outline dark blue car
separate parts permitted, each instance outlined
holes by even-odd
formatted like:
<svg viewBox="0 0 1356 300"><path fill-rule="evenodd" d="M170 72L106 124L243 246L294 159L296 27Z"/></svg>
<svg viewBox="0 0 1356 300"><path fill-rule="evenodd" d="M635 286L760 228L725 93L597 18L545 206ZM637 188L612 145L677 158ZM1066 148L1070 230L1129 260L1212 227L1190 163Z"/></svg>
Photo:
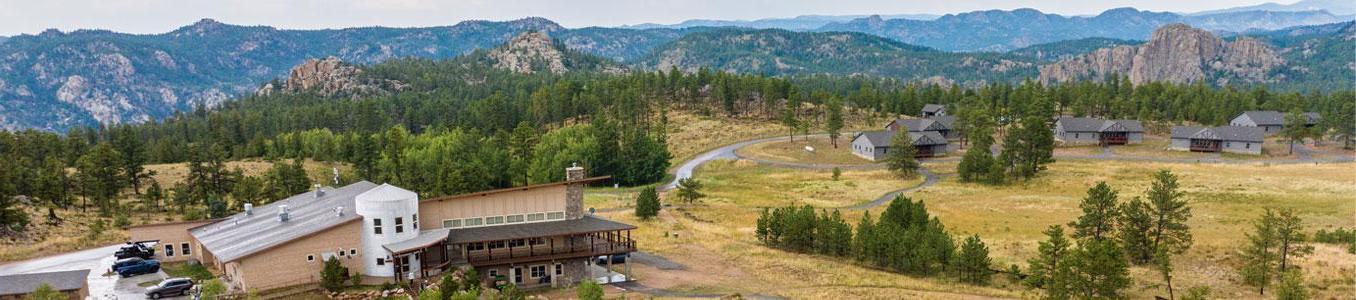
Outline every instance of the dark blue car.
<svg viewBox="0 0 1356 300"><path fill-rule="evenodd" d="M160 268L160 261L152 259L146 260L138 258L128 258L130 259L121 260L115 263L112 270L117 273L122 277L127 277L158 272Z"/></svg>

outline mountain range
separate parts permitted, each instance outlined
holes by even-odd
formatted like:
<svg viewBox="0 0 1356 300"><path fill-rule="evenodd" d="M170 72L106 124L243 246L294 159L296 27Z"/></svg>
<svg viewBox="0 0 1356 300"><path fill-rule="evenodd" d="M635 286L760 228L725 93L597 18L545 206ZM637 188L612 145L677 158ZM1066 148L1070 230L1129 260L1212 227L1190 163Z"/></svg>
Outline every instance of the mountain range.
<svg viewBox="0 0 1356 300"><path fill-rule="evenodd" d="M738 27L758 29L782 29L800 31L816 29L832 23L839 23L861 18L870 17L870 15L803 15L789 18L768 18L753 20L718 20L700 19L688 20L673 24L661 24L649 23L627 26L622 28L642 29L659 28L672 28L670 29L697 27ZM928 14L899 14L895 15L880 15L884 19L934 20L941 15Z"/></svg>
<svg viewBox="0 0 1356 300"><path fill-rule="evenodd" d="M884 19L875 16L825 25L815 31L844 31L861 32L890 38L907 43L951 51L1006 51L1038 44L1093 37L1133 40L1144 40L1157 28L1167 24L1182 23L1212 31L1234 32L1255 29L1271 30L1289 27L1340 22L1349 20L1324 11L1277 12L1265 11L1248 11L1188 16L1172 13L1143 11L1132 8L1117 8L1090 17L1078 16L1069 17L1041 12L1033 9L993 10L946 15L932 20Z"/></svg>
<svg viewBox="0 0 1356 300"><path fill-rule="evenodd" d="M1200 15L1220 13L1250 11L1301 11L1324 10L1336 15L1348 16L1352 15L1356 15L1356 2L1345 0L1304 0L1289 4L1280 4L1272 2L1257 5L1236 7L1224 9L1204 11L1193 13L1191 15Z"/></svg>
<svg viewBox="0 0 1356 300"><path fill-rule="evenodd" d="M335 57L334 63L365 65L400 57L447 59L501 46L528 31L552 38L552 45L589 57L579 62L611 71L627 68L644 70L709 68L735 72L774 75L821 74L882 76L946 84L1020 80L1040 76L1040 67L1109 47L1136 46L1151 37L1149 25L1179 19L1182 15L1122 9L1091 17L1066 17L1030 10L990 11L944 16L932 21L871 17L880 22L928 22L952 25L956 28L922 26L906 38L945 43L949 37L953 42L941 48L892 38L888 29L873 33L717 27L657 28L639 29L593 27L568 29L542 17L507 21L465 21L452 26L416 28L369 27L325 30L285 30L262 26L237 26L206 19L164 34L127 34L101 30L49 31L0 39L0 129L32 128L61 131L74 125L148 121L200 106L211 107L237 96L253 93L270 80L287 76L293 67L315 58ZM1273 84L1327 80L1334 85L1351 80L1335 76L1351 73L1350 58L1331 51L1350 48L1332 37L1338 33L1331 29L1292 34L1235 28L1229 31L1262 36L1262 44L1271 44L1286 62L1264 72L1270 75L1231 81ZM511 54L486 63L538 67L537 57L551 53L534 53L515 63ZM1250 24L1279 24L1291 15L1261 12L1258 18L1281 21L1249 20ZM999 43L1009 52L947 52L957 48L992 48ZM1029 30L1003 34L1002 29L1025 23ZM920 30L929 28L940 30L927 35Z"/></svg>

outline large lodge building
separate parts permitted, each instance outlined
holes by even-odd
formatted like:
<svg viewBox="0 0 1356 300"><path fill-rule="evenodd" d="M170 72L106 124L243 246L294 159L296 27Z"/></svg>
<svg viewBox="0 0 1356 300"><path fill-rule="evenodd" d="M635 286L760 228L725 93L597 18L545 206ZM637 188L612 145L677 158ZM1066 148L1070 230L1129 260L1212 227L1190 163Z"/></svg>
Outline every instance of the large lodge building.
<svg viewBox="0 0 1356 300"><path fill-rule="evenodd" d="M567 168L565 181L420 200L418 194L395 186L362 181L337 188L325 187L257 207L246 206L245 211L222 219L145 225L128 228L134 241L158 240L156 258L165 261L195 260L222 272L230 287L243 291L262 291L318 282L325 260L335 257L352 272L360 273L366 283L397 281L433 276L456 267L474 266L487 282L501 281L527 287L563 285L594 277L591 258L631 253L637 248L629 233L636 227L586 214L583 207L583 186L609 177L586 178L583 167Z"/></svg>

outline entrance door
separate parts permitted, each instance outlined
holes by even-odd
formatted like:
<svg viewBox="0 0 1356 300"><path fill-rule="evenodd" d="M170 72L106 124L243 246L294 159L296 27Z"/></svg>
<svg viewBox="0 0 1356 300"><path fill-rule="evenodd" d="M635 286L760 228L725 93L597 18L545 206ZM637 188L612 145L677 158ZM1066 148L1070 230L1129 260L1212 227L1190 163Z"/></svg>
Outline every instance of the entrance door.
<svg viewBox="0 0 1356 300"><path fill-rule="evenodd" d="M523 282L523 271L522 267L514 267L512 270L513 282L516 284L522 284Z"/></svg>

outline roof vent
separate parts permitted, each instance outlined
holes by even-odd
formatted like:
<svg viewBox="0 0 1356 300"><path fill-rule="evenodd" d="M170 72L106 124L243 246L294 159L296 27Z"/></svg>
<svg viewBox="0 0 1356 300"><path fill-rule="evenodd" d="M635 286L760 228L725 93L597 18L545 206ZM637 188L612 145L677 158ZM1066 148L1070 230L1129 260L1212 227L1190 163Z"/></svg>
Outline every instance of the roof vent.
<svg viewBox="0 0 1356 300"><path fill-rule="evenodd" d="M289 219L289 210L287 205L280 205L280 209L278 215L281 222L287 222Z"/></svg>
<svg viewBox="0 0 1356 300"><path fill-rule="evenodd" d="M325 196L325 191L317 187L314 192L315 198L319 199Z"/></svg>
<svg viewBox="0 0 1356 300"><path fill-rule="evenodd" d="M253 211L253 207L252 203L245 203L244 205L243 203L244 211L245 215L250 216L248 215L252 215Z"/></svg>
<svg viewBox="0 0 1356 300"><path fill-rule="evenodd" d="M336 216L341 217L345 216L343 211L344 207L340 206L333 209L335 210Z"/></svg>

